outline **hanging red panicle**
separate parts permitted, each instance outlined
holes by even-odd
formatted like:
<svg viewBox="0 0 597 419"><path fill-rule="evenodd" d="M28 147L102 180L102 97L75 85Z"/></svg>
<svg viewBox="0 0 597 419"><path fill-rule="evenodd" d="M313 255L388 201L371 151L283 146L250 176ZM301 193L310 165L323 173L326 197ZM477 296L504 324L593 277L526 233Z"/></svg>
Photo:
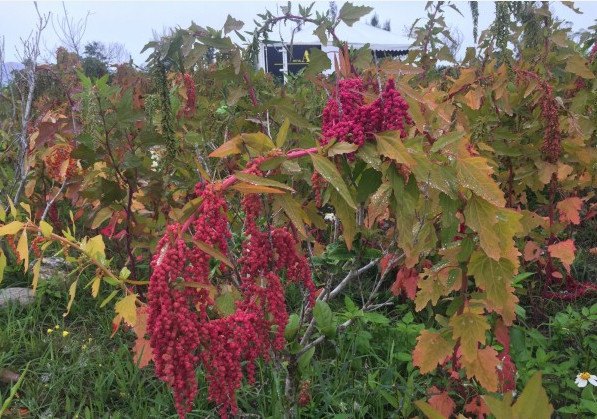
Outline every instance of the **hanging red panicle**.
<svg viewBox="0 0 597 419"><path fill-rule="evenodd" d="M192 76L187 73L185 73L178 77L181 77L186 91L186 101L184 105L180 109L177 115L177 118L181 119L181 116L190 117L194 115L196 107L196 93L195 84Z"/></svg>
<svg viewBox="0 0 597 419"><path fill-rule="evenodd" d="M406 128L413 123L408 111L409 106L396 89L394 79L389 79L380 97L367 105L364 101L364 94L366 90L366 83L360 79L339 80L336 98L330 98L326 107L323 112L322 136L319 141L323 147L335 138L340 142L347 142L362 146L365 142L374 140L374 134L386 131L399 131L402 138L407 135Z"/></svg>

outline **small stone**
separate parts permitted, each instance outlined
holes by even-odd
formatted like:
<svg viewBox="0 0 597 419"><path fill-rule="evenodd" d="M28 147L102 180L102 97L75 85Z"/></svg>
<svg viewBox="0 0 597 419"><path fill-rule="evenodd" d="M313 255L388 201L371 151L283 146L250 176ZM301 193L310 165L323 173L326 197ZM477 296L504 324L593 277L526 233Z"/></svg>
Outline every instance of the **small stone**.
<svg viewBox="0 0 597 419"><path fill-rule="evenodd" d="M13 302L24 305L28 305L32 304L35 300L35 292L29 288L16 287L12 288L8 288L0 290L0 308L4 307Z"/></svg>

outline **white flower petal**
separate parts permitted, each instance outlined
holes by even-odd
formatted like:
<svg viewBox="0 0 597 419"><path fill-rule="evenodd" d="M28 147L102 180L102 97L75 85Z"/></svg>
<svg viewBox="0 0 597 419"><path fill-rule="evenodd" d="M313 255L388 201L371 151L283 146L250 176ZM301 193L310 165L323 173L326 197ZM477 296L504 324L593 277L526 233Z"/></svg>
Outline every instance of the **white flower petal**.
<svg viewBox="0 0 597 419"><path fill-rule="evenodd" d="M593 375L591 375L588 381L588 382L594 386L597 386L597 376Z"/></svg>
<svg viewBox="0 0 597 419"><path fill-rule="evenodd" d="M575 382L579 388L583 388L587 386L588 381L587 380L583 380L579 378L578 377L575 381Z"/></svg>

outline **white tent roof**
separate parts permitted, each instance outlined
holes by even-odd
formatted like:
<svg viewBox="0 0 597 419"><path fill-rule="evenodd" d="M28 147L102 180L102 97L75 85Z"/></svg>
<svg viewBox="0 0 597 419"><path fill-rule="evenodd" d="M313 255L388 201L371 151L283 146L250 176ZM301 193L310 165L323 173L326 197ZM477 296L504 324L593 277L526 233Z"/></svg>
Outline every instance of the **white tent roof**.
<svg viewBox="0 0 597 419"><path fill-rule="evenodd" d="M372 26L361 21L354 23L351 28L342 22L337 26L335 32L339 39L348 42L349 46L360 47L370 43L371 50L392 50L399 51L409 49L412 41L406 37ZM320 39L312 33L317 27L313 24L308 23L304 25L300 31L294 33L293 44L321 44ZM290 43L293 28L297 25L290 22L286 24L281 24L274 30L270 36L270 41L275 41L279 40L285 43ZM328 43L330 47L333 43L331 37L327 33Z"/></svg>

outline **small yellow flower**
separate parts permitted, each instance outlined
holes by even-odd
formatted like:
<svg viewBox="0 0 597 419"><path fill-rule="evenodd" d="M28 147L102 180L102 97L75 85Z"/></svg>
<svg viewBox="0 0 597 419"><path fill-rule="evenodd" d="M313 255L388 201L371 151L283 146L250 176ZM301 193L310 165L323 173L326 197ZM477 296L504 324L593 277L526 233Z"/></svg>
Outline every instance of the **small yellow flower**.
<svg viewBox="0 0 597 419"><path fill-rule="evenodd" d="M54 330L50 328L47 329L47 334L49 334L53 333Z"/></svg>
<svg viewBox="0 0 597 419"><path fill-rule="evenodd" d="M59 325L55 325L55 329L58 330L60 329L60 326Z"/></svg>
<svg viewBox="0 0 597 419"><path fill-rule="evenodd" d="M583 372L578 374L575 380L575 384L579 387L582 388L586 387L588 383L592 384L593 386L597 386L597 376L593 375L588 372Z"/></svg>
<svg viewBox="0 0 597 419"><path fill-rule="evenodd" d="M88 348L87 344L83 344L82 346L82 350L86 350Z"/></svg>
<svg viewBox="0 0 597 419"><path fill-rule="evenodd" d="M69 334L69 332L67 331L63 331L62 334L63 337L67 337Z"/></svg>

